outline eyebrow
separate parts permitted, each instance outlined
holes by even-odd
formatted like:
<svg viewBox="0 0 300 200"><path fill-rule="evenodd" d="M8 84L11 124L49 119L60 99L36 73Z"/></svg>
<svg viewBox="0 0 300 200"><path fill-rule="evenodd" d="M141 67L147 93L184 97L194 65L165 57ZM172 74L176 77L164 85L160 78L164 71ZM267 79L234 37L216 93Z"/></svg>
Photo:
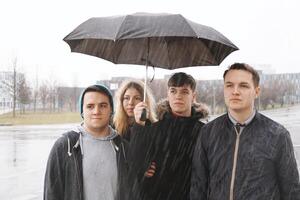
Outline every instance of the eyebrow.
<svg viewBox="0 0 300 200"><path fill-rule="evenodd" d="M172 86L168 88L171 89L176 89L180 90L180 89L184 90L188 90L190 88L184 87L180 87Z"/></svg>
<svg viewBox="0 0 300 200"><path fill-rule="evenodd" d="M98 103L88 103L85 105L108 105L108 103L106 102L102 102Z"/></svg>
<svg viewBox="0 0 300 200"><path fill-rule="evenodd" d="M246 82L242 82L239 84L245 84L250 85L250 83Z"/></svg>
<svg viewBox="0 0 300 200"><path fill-rule="evenodd" d="M250 83L246 82L241 82L237 84L241 85L244 84L250 85ZM234 84L234 83L230 81L226 81L228 82L225 82L225 84Z"/></svg>
<svg viewBox="0 0 300 200"><path fill-rule="evenodd" d="M133 97L141 97L141 95L137 94L138 95L133 95ZM124 97L130 97L132 95L124 95Z"/></svg>

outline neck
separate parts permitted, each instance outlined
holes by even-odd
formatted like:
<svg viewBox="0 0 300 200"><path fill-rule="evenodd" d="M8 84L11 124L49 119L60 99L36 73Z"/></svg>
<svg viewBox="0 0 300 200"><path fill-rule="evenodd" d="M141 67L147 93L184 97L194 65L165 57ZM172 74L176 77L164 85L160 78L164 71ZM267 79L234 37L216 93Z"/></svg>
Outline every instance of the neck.
<svg viewBox="0 0 300 200"><path fill-rule="evenodd" d="M135 121L134 117L128 117L128 124L131 125L135 122Z"/></svg>
<svg viewBox="0 0 300 200"><path fill-rule="evenodd" d="M246 112L240 112L232 110L230 110L228 111L233 118L239 123L243 124L248 118L249 120L249 118L254 111L254 109L251 109Z"/></svg>
<svg viewBox="0 0 300 200"><path fill-rule="evenodd" d="M176 117L190 117L191 115L191 111L187 113L179 113L172 111L172 115L174 115Z"/></svg>
<svg viewBox="0 0 300 200"><path fill-rule="evenodd" d="M102 128L98 128L92 129L94 128L88 128L84 125L85 130L93 136L97 138L100 137L104 137L108 135L109 135L110 131L109 126L101 127Z"/></svg>

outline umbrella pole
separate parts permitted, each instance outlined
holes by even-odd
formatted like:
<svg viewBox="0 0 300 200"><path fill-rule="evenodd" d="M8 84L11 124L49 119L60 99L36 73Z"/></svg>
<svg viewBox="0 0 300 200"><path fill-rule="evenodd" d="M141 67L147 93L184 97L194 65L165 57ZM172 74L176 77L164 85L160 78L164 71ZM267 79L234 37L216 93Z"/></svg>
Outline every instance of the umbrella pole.
<svg viewBox="0 0 300 200"><path fill-rule="evenodd" d="M143 102L145 103L146 101L146 97L147 93L146 92L147 88L147 84L148 70L148 66L146 63L146 74L145 78L144 93L144 98ZM147 112L146 108L144 108L142 113L141 116L140 120L144 122L145 120L146 122L147 116Z"/></svg>
<svg viewBox="0 0 300 200"><path fill-rule="evenodd" d="M148 70L148 66L146 63L146 71L145 78L144 82L145 80L144 87L144 96L143 101L145 104L146 100L146 94L147 82ZM140 120L142 121L146 121L147 117L147 112L146 108L144 108L141 115Z"/></svg>
<svg viewBox="0 0 300 200"><path fill-rule="evenodd" d="M144 83L144 93L143 102L146 102L146 97L147 93L146 92L147 88L147 84L148 70L148 66L146 63L146 69Z"/></svg>
<svg viewBox="0 0 300 200"><path fill-rule="evenodd" d="M147 49L146 64L146 70L145 74L144 87L144 96L143 100L144 104L146 101L146 97L147 93L146 92L147 88L147 84L148 70L148 64L149 48L149 43L150 41L148 37L147 40ZM147 110L144 108L141 115L140 120L142 121L146 121L147 117Z"/></svg>
<svg viewBox="0 0 300 200"><path fill-rule="evenodd" d="M148 36L147 41L147 48L146 63L146 72L145 76L144 91L144 95L143 102L147 101L146 100L146 93L147 95L146 91L147 89L147 85L148 69L148 63L149 53L150 39Z"/></svg>

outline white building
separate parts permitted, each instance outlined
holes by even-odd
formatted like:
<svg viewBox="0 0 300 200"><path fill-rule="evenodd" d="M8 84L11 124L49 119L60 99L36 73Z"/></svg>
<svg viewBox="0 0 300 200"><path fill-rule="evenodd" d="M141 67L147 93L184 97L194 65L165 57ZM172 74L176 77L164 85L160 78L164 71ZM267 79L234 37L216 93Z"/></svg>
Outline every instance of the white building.
<svg viewBox="0 0 300 200"><path fill-rule="evenodd" d="M12 84L13 78L13 72L9 71L0 71L0 114L3 113L11 111L13 107L13 97L9 90L9 86L6 85L8 84ZM25 75L22 73L17 73L17 80L21 79L19 78Z"/></svg>

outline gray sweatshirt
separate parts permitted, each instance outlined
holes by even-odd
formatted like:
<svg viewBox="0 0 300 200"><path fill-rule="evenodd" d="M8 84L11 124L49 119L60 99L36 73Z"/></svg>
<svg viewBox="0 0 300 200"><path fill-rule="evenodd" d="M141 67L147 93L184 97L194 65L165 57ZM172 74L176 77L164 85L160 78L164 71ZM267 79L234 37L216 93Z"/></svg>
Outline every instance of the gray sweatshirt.
<svg viewBox="0 0 300 200"><path fill-rule="evenodd" d="M78 127L80 134L80 145L83 156L82 164L83 170L83 184L84 200L114 200L116 196L117 190L117 178L118 180L116 153L115 148L111 140L117 136L115 130L110 127L110 134L105 137L97 138L86 132L82 126Z"/></svg>

